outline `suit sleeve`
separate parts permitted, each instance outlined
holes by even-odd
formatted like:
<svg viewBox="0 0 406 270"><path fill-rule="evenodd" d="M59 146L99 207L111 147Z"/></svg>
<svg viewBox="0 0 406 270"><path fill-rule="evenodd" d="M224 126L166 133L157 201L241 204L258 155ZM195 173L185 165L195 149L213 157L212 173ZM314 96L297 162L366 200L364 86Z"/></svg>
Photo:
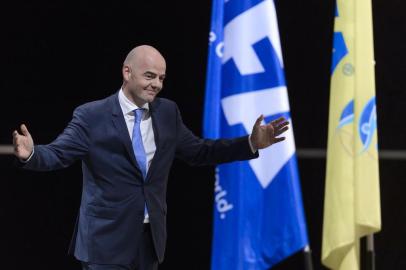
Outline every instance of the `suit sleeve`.
<svg viewBox="0 0 406 270"><path fill-rule="evenodd" d="M245 136L232 139L221 139L215 140L203 139L196 136L184 125L178 108L176 113L177 121L177 138L176 157L193 166L210 165L235 161L252 159L258 157L258 151L253 154L248 141L248 136Z"/></svg>
<svg viewBox="0 0 406 270"><path fill-rule="evenodd" d="M38 145L34 146L34 153L31 159L26 163L18 162L17 166L26 169L41 171L49 171L67 167L76 161L76 160L84 158L87 154L89 146L89 129L85 119L86 114L84 107L78 107L73 114L73 118L61 134L51 143L47 145Z"/></svg>

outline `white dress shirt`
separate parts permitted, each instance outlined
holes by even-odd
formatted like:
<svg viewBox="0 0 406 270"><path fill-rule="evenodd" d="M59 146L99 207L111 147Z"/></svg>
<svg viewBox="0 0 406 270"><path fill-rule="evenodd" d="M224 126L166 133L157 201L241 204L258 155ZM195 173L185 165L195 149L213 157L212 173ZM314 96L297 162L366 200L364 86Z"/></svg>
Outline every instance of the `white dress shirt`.
<svg viewBox="0 0 406 270"><path fill-rule="evenodd" d="M141 108L145 109L142 120L140 126L143 144L145 150L147 161L147 173L150 166L152 160L154 156L156 149L155 139L153 129L151 116L149 110L149 104L147 103ZM125 120L129 135L132 141L132 136L135 118L134 110L140 108L130 101L124 94L122 89L120 89L118 96L120 106L122 110Z"/></svg>
<svg viewBox="0 0 406 270"><path fill-rule="evenodd" d="M146 154L147 162L147 173L150 166L152 160L154 156L156 149L155 139L153 130L152 121L149 109L149 104L147 103L141 108L145 109L140 125L141 134L144 148ZM118 96L120 106L122 110L126 124L131 140L132 140L132 136L135 118L134 110L140 108L130 101L124 94L122 89L120 89ZM144 219L144 223L149 222L149 218L147 214Z"/></svg>

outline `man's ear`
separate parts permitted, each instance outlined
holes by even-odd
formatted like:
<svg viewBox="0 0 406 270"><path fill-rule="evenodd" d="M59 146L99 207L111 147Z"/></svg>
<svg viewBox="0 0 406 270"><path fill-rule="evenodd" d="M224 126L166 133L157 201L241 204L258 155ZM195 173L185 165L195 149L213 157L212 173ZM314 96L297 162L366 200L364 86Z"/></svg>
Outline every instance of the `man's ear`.
<svg viewBox="0 0 406 270"><path fill-rule="evenodd" d="M129 66L125 65L124 65L122 69L122 73L124 81L126 81L130 80L131 74L131 70Z"/></svg>

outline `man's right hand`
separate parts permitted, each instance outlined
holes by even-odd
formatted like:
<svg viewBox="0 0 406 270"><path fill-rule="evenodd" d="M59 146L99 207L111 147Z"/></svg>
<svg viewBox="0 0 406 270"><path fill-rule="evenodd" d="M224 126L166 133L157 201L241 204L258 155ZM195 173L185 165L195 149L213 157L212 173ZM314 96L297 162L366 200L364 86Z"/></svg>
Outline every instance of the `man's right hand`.
<svg viewBox="0 0 406 270"><path fill-rule="evenodd" d="M16 130L14 130L13 134L13 138L14 152L15 156L21 160L27 160L30 156L33 150L34 144L33 145L33 140L27 128L23 123L20 127L20 129L22 134L21 134Z"/></svg>

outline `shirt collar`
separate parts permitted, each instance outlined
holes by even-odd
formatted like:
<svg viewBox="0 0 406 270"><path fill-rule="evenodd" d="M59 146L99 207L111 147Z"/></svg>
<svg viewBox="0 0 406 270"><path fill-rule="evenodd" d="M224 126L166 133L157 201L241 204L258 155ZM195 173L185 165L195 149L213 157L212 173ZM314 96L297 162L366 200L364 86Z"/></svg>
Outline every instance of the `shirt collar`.
<svg viewBox="0 0 406 270"><path fill-rule="evenodd" d="M139 107L128 99L124 94L124 93L121 87L118 95L119 103L122 109L124 115L131 114L133 114L133 112L135 109L139 109L140 107ZM149 104L147 103L145 103L141 108L146 109L147 113L149 110Z"/></svg>

